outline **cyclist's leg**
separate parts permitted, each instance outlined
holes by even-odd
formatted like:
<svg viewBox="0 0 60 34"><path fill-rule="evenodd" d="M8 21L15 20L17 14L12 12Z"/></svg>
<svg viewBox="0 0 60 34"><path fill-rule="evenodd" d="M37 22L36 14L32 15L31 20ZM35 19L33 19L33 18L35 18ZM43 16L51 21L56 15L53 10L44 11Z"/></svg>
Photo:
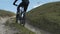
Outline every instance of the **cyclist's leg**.
<svg viewBox="0 0 60 34"><path fill-rule="evenodd" d="M18 23L18 14L16 14L16 23Z"/></svg>
<svg viewBox="0 0 60 34"><path fill-rule="evenodd" d="M20 21L21 19L21 17L20 14L21 16L20 11L21 3L20 3L17 8L16 20L17 23L19 19Z"/></svg>
<svg viewBox="0 0 60 34"><path fill-rule="evenodd" d="M22 16L21 18L22 15L20 7L24 7L23 6L22 4L24 3L20 3L18 7L19 9L20 14L19 12L19 19L21 25L22 23Z"/></svg>
<svg viewBox="0 0 60 34"><path fill-rule="evenodd" d="M16 20L16 24L18 22L19 14L20 8L19 10L20 7L18 5L17 9Z"/></svg>
<svg viewBox="0 0 60 34"><path fill-rule="evenodd" d="M25 20L26 16L26 11L28 7L28 5L27 3L24 7L23 19L23 27L25 24L25 22L26 18Z"/></svg>

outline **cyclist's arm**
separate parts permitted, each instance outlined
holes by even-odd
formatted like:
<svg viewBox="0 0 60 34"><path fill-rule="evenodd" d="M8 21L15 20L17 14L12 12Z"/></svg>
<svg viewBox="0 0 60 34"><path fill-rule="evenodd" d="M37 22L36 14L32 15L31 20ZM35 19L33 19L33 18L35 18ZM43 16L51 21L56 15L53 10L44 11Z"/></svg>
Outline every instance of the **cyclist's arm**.
<svg viewBox="0 0 60 34"><path fill-rule="evenodd" d="M17 4L14 4L19 0L15 0L13 3L13 5L17 6Z"/></svg>

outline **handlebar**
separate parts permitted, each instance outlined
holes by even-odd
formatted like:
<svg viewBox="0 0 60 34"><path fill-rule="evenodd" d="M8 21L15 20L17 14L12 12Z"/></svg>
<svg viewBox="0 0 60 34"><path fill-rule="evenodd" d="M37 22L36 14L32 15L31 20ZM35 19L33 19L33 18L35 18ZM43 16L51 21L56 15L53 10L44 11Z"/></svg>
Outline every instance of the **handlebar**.
<svg viewBox="0 0 60 34"><path fill-rule="evenodd" d="M19 5L15 5L13 6L17 6Z"/></svg>
<svg viewBox="0 0 60 34"><path fill-rule="evenodd" d="M17 4L13 4L15 6L19 6Z"/></svg>

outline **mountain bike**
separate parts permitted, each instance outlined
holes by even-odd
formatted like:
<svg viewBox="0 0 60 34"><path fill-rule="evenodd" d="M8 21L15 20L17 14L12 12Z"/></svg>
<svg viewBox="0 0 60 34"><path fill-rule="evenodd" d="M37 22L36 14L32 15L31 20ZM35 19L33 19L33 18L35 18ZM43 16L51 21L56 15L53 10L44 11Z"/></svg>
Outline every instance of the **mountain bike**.
<svg viewBox="0 0 60 34"><path fill-rule="evenodd" d="M24 12L24 7L20 7L20 11L18 13L17 11L16 18L16 23L21 23L19 24L24 26L25 24L25 13L27 12Z"/></svg>

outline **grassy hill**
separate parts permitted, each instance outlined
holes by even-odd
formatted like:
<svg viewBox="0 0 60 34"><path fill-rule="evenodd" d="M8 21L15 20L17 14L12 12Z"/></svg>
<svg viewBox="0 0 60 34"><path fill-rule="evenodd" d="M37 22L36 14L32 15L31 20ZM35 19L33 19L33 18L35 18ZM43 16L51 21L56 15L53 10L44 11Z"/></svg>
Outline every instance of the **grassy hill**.
<svg viewBox="0 0 60 34"><path fill-rule="evenodd" d="M37 27L41 29L43 29L47 31L51 32L55 34L60 34L60 2L51 2L53 3L48 3L43 5L31 10L31 11L28 12L26 16L28 17L26 18L30 21L30 25L31 23L32 25Z"/></svg>
<svg viewBox="0 0 60 34"><path fill-rule="evenodd" d="M0 16L2 17L6 17L6 16L10 17L15 15L15 13L8 11L4 10L0 10Z"/></svg>

